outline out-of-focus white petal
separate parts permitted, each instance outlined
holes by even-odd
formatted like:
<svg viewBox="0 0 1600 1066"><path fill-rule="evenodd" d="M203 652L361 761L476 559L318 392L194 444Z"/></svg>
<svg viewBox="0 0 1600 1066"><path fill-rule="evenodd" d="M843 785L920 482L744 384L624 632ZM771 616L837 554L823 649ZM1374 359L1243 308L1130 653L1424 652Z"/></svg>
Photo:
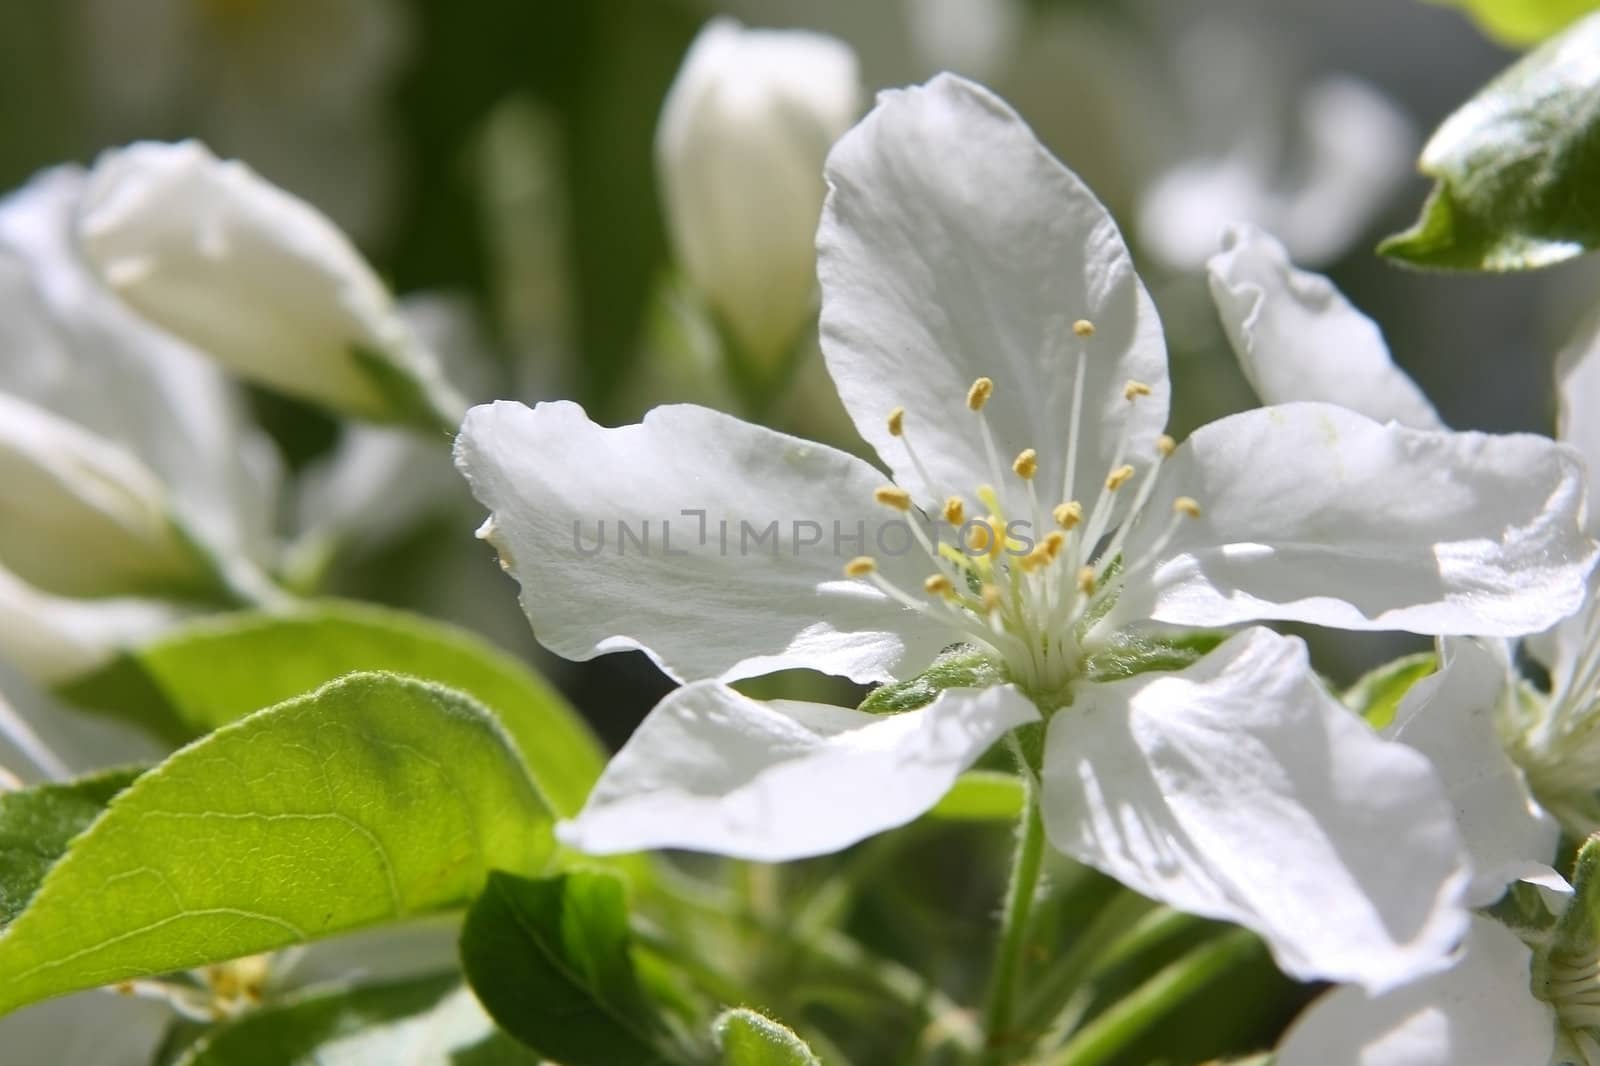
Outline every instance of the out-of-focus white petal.
<svg viewBox="0 0 1600 1066"><path fill-rule="evenodd" d="M1558 418L1558 438L1576 448L1583 456L1592 474L1600 471L1600 306L1584 319L1572 338L1556 357L1556 373L1559 403ZM1600 532L1600 504L1590 507L1588 522L1591 532Z"/></svg>
<svg viewBox="0 0 1600 1066"><path fill-rule="evenodd" d="M1530 950L1517 936L1488 918L1474 917L1459 960L1447 970L1375 996L1353 987L1335 989L1316 1002L1291 1028L1275 1055L1277 1066L1547 1066L1555 1045L1556 1019L1553 1010L1530 994Z"/></svg>
<svg viewBox="0 0 1600 1066"><path fill-rule="evenodd" d="M907 823L936 804L959 775L1009 730L1039 718L1031 702L1009 686L945 690L927 707L884 717L828 705L788 701L758 702L716 682L696 682L665 697L608 765L581 813L557 828L563 843L594 854L658 848L685 848L759 861L782 861L837 851L875 833Z"/></svg>
<svg viewBox="0 0 1600 1066"><path fill-rule="evenodd" d="M1056 847L1138 891L1186 911L1243 924L1263 936L1284 972L1303 979L1338 979L1381 991L1441 967L1464 929L1467 915L1459 900L1470 875L1451 811L1428 760L1412 749L1382 739L1332 697L1313 673L1302 642L1255 627L1238 634L1188 669L1078 687L1074 702L1051 717L1046 740L1042 800L1046 831Z"/></svg>
<svg viewBox="0 0 1600 1066"><path fill-rule="evenodd" d="M904 484L927 502L971 492L985 482L1005 491L1003 472L988 460L979 421L966 406L968 389L979 376L993 379L994 392L985 410L1002 464L1028 447L1038 450L1038 483L1052 506L1061 487L1072 435L1077 437L1075 485L1084 492L1114 465L1119 432L1129 433L1128 463L1144 465L1166 420L1169 386L1160 322L1110 215L1081 181L1048 153L1014 111L988 91L961 78L943 74L921 87L882 93L874 110L836 145L826 166L830 192L818 233L822 344L827 366L857 427ZM884 420L894 407L905 407L904 439L892 437ZM1073 420L1074 375L1081 363L1085 370L1081 417ZM1151 393L1131 404L1123 393L1130 378L1148 384ZM1076 320L1093 322L1093 337L1074 334ZM926 479L906 451L908 441L926 468ZM1027 514L1025 497L1007 507L1012 514Z"/></svg>
<svg viewBox="0 0 1600 1066"><path fill-rule="evenodd" d="M1128 589L1113 611L1118 619L1221 626L1254 619L1295 620L1348 629L1511 636L1540 631L1579 608L1596 554L1578 522L1584 494L1583 465L1574 451L1535 435L1430 432L1377 422L1334 404L1298 403L1246 411L1198 429L1162 468L1147 522L1130 536L1126 554L1135 563L1153 552L1158 558L1148 573L1130 573ZM1200 517L1179 521L1168 541L1161 521L1180 495L1199 501Z"/></svg>
<svg viewBox="0 0 1600 1066"><path fill-rule="evenodd" d="M1229 227L1223 239L1224 250L1207 262L1211 291L1224 327L1242 370L1264 405L1309 400L1336 403L1379 421L1394 421L1421 429L1446 428L1415 382L1394 364L1377 324L1354 308L1325 277L1294 268L1282 243L1251 225Z"/></svg>
<svg viewBox="0 0 1600 1066"><path fill-rule="evenodd" d="M522 603L542 644L566 658L585 659L613 650L643 648L674 678L746 677L791 667L811 668L866 681L888 679L898 664L917 669L953 638L951 627L901 607L865 582L844 579L843 565L856 555L877 555L881 571L917 592L932 564L872 493L887 480L861 459L705 409L686 405L656 407L638 426L600 428L572 402L542 403L533 408L505 401L472 409L457 441L457 463L491 517L482 532L522 586Z"/></svg>
<svg viewBox="0 0 1600 1066"><path fill-rule="evenodd" d="M146 318L222 362L239 375L362 417L454 426L464 406L398 312L390 294L345 236L314 208L262 179L242 163L220 161L199 143L162 144L145 142L103 154L92 171L80 210L81 252L106 284Z"/></svg>
<svg viewBox="0 0 1600 1066"><path fill-rule="evenodd" d="M51 595L31 586L0 566L0 659L9 659L34 680L45 684L63 681L89 671L109 660L118 649L138 644L176 623L184 612L173 602L140 599L98 598L89 601Z"/></svg>

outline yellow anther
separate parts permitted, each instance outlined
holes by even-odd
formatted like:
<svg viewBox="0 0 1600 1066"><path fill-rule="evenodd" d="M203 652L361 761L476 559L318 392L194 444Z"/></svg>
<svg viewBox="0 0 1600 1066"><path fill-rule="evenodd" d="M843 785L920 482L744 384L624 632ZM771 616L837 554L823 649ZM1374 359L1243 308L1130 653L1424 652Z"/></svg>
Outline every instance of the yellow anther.
<svg viewBox="0 0 1600 1066"><path fill-rule="evenodd" d="M1152 390L1148 384L1135 380L1130 380L1125 383L1124 390L1124 399L1131 402L1138 397L1151 395Z"/></svg>
<svg viewBox="0 0 1600 1066"><path fill-rule="evenodd" d="M1018 454L1012 465L1013 471L1024 480L1030 480L1037 472L1038 462L1037 451L1029 447Z"/></svg>
<svg viewBox="0 0 1600 1066"><path fill-rule="evenodd" d="M875 572L876 568L875 560L868 556L859 556L850 560L844 567L844 572L848 577L855 578L865 577Z"/></svg>
<svg viewBox="0 0 1600 1066"><path fill-rule="evenodd" d="M1082 505L1077 501L1071 501L1057 505L1052 512L1052 518L1064 529L1070 530L1075 527L1081 522L1083 515Z"/></svg>
<svg viewBox="0 0 1600 1066"><path fill-rule="evenodd" d="M904 430L904 421L905 411L903 407L896 406L887 417L887 427L891 436L898 437L902 435Z"/></svg>
<svg viewBox="0 0 1600 1066"><path fill-rule="evenodd" d="M988 555L991 560L997 559L1006 545L1005 525L997 516L990 514L984 520L990 532L990 537L988 543Z"/></svg>
<svg viewBox="0 0 1600 1066"><path fill-rule="evenodd" d="M945 520L950 525L959 527L963 523L965 514L963 500L958 496L951 496L945 501L942 514Z"/></svg>
<svg viewBox="0 0 1600 1066"><path fill-rule="evenodd" d="M982 605L986 612L994 612L1000 610L1002 603L1001 593L997 587L991 584L985 584L982 588L980 594Z"/></svg>
<svg viewBox="0 0 1600 1066"><path fill-rule="evenodd" d="M1060 554L1067 540L1066 535L1058 530L1053 530L1045 537L1044 546L1049 556L1052 560Z"/></svg>
<svg viewBox="0 0 1600 1066"><path fill-rule="evenodd" d="M1187 496L1180 496L1173 501L1173 512L1195 519L1199 518L1201 514L1200 506L1195 499Z"/></svg>
<svg viewBox="0 0 1600 1066"><path fill-rule="evenodd" d="M1021 558L1020 564L1025 572L1031 573L1048 565L1053 560L1053 554L1045 544L1041 543Z"/></svg>
<svg viewBox="0 0 1600 1066"><path fill-rule="evenodd" d="M1085 595L1091 595L1096 587L1096 577L1094 569L1090 566L1082 566L1077 575L1077 586L1080 592Z"/></svg>
<svg viewBox="0 0 1600 1066"><path fill-rule="evenodd" d="M903 512L909 511L911 504L911 497L908 491L897 486L884 486L874 490L874 499L881 504Z"/></svg>
<svg viewBox="0 0 1600 1066"><path fill-rule="evenodd" d="M1162 434L1156 440L1156 448L1158 452L1163 458L1170 457L1175 450L1177 445L1175 439L1168 435Z"/></svg>
<svg viewBox="0 0 1600 1066"><path fill-rule="evenodd" d="M980 377L973 382L967 394L967 406L973 411L981 411L992 394L994 386L992 379L985 377Z"/></svg>
<svg viewBox="0 0 1600 1066"><path fill-rule="evenodd" d="M1095 328L1092 322L1086 319L1078 319L1073 323L1072 327L1074 334L1081 338L1087 338L1093 336L1095 332Z"/></svg>
<svg viewBox="0 0 1600 1066"><path fill-rule="evenodd" d="M928 577L924 582L924 589L929 595L938 596L951 596L954 592L953 584L948 577L942 574L935 574Z"/></svg>
<svg viewBox="0 0 1600 1066"><path fill-rule="evenodd" d="M1115 491L1132 479L1135 474L1135 470L1133 466L1125 464L1109 472L1104 484L1108 491Z"/></svg>

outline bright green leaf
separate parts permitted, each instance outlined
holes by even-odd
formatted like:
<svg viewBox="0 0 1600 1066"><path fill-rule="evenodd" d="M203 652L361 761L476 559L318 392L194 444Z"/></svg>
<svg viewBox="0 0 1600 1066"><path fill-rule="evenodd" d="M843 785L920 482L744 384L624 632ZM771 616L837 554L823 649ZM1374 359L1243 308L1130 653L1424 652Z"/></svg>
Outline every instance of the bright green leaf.
<svg viewBox="0 0 1600 1066"><path fill-rule="evenodd" d="M360 987L308 993L210 1029L173 1060L173 1066L282 1066L287 1063L323 1066L390 1066L398 1062L436 1061L469 1066L539 1066L540 1058L498 1030L455 973Z"/></svg>
<svg viewBox="0 0 1600 1066"><path fill-rule="evenodd" d="M438 686L389 675L361 673L246 718L182 749L120 793L52 868L26 908L0 936L0 1012L60 993L234 958L464 903L479 891L492 867L538 873L552 855L550 819L508 738L484 709L466 697Z"/></svg>
<svg viewBox="0 0 1600 1066"><path fill-rule="evenodd" d="M322 602L296 614L280 615L247 612L210 619L173 632L71 686L62 695L85 706L130 717L182 741L355 671L387 671L421 677L463 691L491 709L518 743L532 775L554 812L565 817L577 812L605 762L603 750L586 725L556 691L526 666L466 631L401 612L345 602Z"/></svg>
<svg viewBox="0 0 1600 1066"><path fill-rule="evenodd" d="M1014 822L1020 817L1024 801L1023 781L1014 774L996 771L974 770L961 774L952 789L929 811L929 817L951 821L991 821Z"/></svg>
<svg viewBox="0 0 1600 1066"><path fill-rule="evenodd" d="M662 1027L642 991L629 954L630 942L622 882L602 872L576 871L545 880L529 880L496 871L468 914L461 935L461 959L470 984L489 1014L509 1033L547 1057L569 1066L654 1066L674 1061L662 1047Z"/></svg>
<svg viewBox="0 0 1600 1066"><path fill-rule="evenodd" d="M1504 43L1515 46L1524 46L1536 43L1559 31L1586 13L1600 6L1600 0L1434 0L1438 2L1465 8L1486 33Z"/></svg>
<svg viewBox="0 0 1600 1066"><path fill-rule="evenodd" d="M1392 723L1401 702L1414 684L1437 670L1437 658L1433 652L1422 652L1396 659L1373 669L1356 681L1343 695L1343 702L1352 710L1361 715L1374 729L1383 730Z"/></svg>
<svg viewBox="0 0 1600 1066"><path fill-rule="evenodd" d="M723 1066L821 1066L820 1061L807 1045L792 1031L785 1026L749 1009L735 1008L720 1015L713 1024L713 1032L721 1052Z"/></svg>
<svg viewBox="0 0 1600 1066"><path fill-rule="evenodd" d="M1518 270L1551 265L1600 246L1600 62L1600 14L1593 14L1505 70L1442 124L1424 148L1419 167L1437 182L1413 228L1384 240L1379 251L1403 262L1422 267L1495 271Z"/></svg>
<svg viewBox="0 0 1600 1066"><path fill-rule="evenodd" d="M56 783L0 794L0 929L9 924L24 908L52 865L64 854L70 841L98 817L112 797L125 788L141 773L142 769L114 769L66 783Z"/></svg>

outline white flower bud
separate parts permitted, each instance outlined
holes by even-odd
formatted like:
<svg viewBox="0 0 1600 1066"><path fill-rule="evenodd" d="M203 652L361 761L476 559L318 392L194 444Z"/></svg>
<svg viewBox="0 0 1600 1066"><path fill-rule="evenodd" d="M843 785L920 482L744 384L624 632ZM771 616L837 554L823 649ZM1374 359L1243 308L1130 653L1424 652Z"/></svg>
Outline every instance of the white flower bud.
<svg viewBox="0 0 1600 1066"><path fill-rule="evenodd" d="M749 354L767 363L779 359L792 345L815 308L815 235L825 192L822 168L827 151L858 115L860 90L856 58L847 45L830 37L803 31L747 30L729 18L711 21L696 38L665 101L655 142L668 226L680 266Z"/></svg>
<svg viewBox="0 0 1600 1066"><path fill-rule="evenodd" d="M241 376L357 416L380 420L455 425L465 407L444 381L433 357L401 319L392 296L344 235L313 207L260 178L241 162L221 162L200 143L142 143L106 153L97 162L84 193L79 232L82 255L105 282L144 317L205 352Z"/></svg>
<svg viewBox="0 0 1600 1066"><path fill-rule="evenodd" d="M211 562L174 521L164 487L148 468L116 445L47 410L0 392L0 563L43 591L80 597L137 594L182 594L217 589L219 580Z"/></svg>

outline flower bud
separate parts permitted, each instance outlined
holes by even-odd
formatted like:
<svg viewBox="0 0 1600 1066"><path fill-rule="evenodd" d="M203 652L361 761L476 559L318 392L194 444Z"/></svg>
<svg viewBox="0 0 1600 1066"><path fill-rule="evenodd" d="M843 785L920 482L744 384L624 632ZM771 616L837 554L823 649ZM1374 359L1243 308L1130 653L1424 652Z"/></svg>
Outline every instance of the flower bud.
<svg viewBox="0 0 1600 1066"><path fill-rule="evenodd" d="M82 253L93 272L145 318L203 351L243 377L366 419L455 426L465 408L440 375L435 359L399 316L392 296L346 237L316 209L264 180L239 161L220 162L203 145L193 141L176 144L142 143L106 153L98 160L84 193L78 232Z"/></svg>
<svg viewBox="0 0 1600 1066"><path fill-rule="evenodd" d="M217 589L218 580L212 563L174 521L163 485L147 467L111 442L28 402L0 392L0 548L0 564L44 592L83 597L141 594L183 595Z"/></svg>
<svg viewBox="0 0 1600 1066"><path fill-rule="evenodd" d="M729 18L712 20L696 38L664 103L655 141L668 228L680 266L748 355L768 366L779 360L792 346L815 309L815 236L825 192L822 168L827 151L858 115L860 95L856 58L847 45L830 37L803 31L747 30Z"/></svg>

